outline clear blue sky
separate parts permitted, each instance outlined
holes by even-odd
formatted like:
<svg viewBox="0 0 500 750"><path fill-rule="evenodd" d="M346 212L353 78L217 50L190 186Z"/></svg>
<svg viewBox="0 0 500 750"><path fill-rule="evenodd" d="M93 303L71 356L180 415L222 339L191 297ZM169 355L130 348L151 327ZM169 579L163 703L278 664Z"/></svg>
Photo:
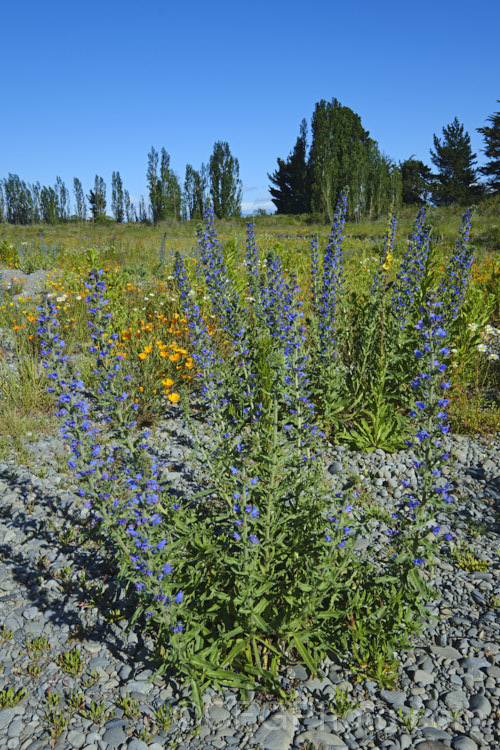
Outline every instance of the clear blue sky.
<svg viewBox="0 0 500 750"><path fill-rule="evenodd" d="M433 134L441 135L442 128L457 117L469 133L480 162L484 162L482 136L476 132L500 106L500 56L499 51L500 1L488 0L473 3L456 0L421 0L413 3L365 0L350 3L331 0L273 0L248 2L163 0L80 2L11 1L2 6L0 44L0 178L16 172L24 181L52 185L59 174L73 195L73 176L79 177L86 193L93 185L95 174L102 175L108 187L108 213L112 170L118 170L133 199L148 198L145 178L149 148L166 148L182 184L186 162L197 169L208 160L215 140L227 141L239 161L245 213L261 206L271 211L267 173L275 170L277 156L285 158L294 146L302 118L310 120L316 101L335 98L356 112L384 153L398 161L413 155L428 163Z"/></svg>

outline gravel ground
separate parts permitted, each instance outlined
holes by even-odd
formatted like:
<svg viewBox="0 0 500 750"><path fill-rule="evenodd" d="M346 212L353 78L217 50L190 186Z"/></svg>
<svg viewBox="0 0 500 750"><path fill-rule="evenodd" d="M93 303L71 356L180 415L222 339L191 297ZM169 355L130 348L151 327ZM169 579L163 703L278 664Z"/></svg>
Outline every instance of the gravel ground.
<svg viewBox="0 0 500 750"><path fill-rule="evenodd" d="M117 608L131 614L135 605L116 584L115 572L104 549L79 537L87 512L82 506L72 474L67 471L67 449L57 434L42 438L32 435L25 446L30 458L23 466L16 455L4 456L0 465L0 691L25 688L27 694L15 705L0 709L0 750L72 750L189 748L194 750L256 748L267 750L364 748L438 750L496 750L500 745L500 443L498 438L447 437L452 456L447 470L455 501L448 516L438 514L435 521L474 551L474 557L491 562L485 571L468 572L457 566L445 545L430 577L437 594L429 609L435 617L415 639L411 649L402 654L398 685L385 690L372 681L354 682L347 663L326 661L319 678L311 678L303 667L290 675L300 682L296 700L288 708L253 697L246 707L231 690L219 696L209 690L205 697L205 715L197 727L188 701L189 691L174 674L151 680L153 643L139 626L127 633L126 620L115 619ZM377 507L391 512L401 495L401 477L412 478L412 452L363 454L330 445L324 463L334 494L353 476L373 491ZM196 489L198 474L189 459L192 440L179 408L172 406L150 439L151 447L167 462L172 486L188 495ZM360 541L360 548L375 553L387 538L383 522L374 518L369 538ZM31 296L45 280L30 273L24 291ZM335 701L338 690L348 697L344 712L338 712ZM4 358L13 367L11 344L3 336ZM71 708L71 691L83 693L82 704ZM135 711L125 709L124 698L135 707ZM82 585L82 571L89 583Z"/></svg>
<svg viewBox="0 0 500 750"><path fill-rule="evenodd" d="M105 551L64 534L82 528L86 514L66 466L65 446L57 436L34 440L26 446L32 458L27 466L19 466L14 456L0 464L0 630L5 636L0 643L0 689L26 687L27 695L16 706L0 709L0 749L41 750L48 747L97 749L228 748L359 748L483 750L500 747L500 605L499 560L500 442L450 436L452 459L448 475L454 486L453 518L437 517L443 527L453 525L454 534L473 548L475 556L492 562L485 572L465 572L444 556L434 568L431 581L439 593L430 610L436 617L403 655L397 689L382 689L373 682L353 683L347 664L326 662L321 677L312 679L302 667L291 675L302 682L296 702L287 708L255 698L244 708L231 690L222 695L206 694L206 713L197 731L190 708L181 704L190 691L173 675L151 681L153 644L138 628L126 633L126 620L113 621L112 609L134 607L117 585ZM399 476L408 474L413 459L408 453L364 455L331 445L325 463L334 493L353 474L375 490L377 505L390 511L400 492ZM190 437L179 409L173 406L151 439L169 466L170 479L178 490L189 494L196 486L196 472L189 461ZM55 708L70 720L55 743L51 743L47 690L62 695ZM74 676L65 669L64 654L75 649L80 652L81 670ZM375 520L367 546L374 549L385 537L383 524ZM87 710L69 711L70 690L83 692ZM334 711L336 688L347 694L350 705L341 717ZM127 716L120 702L128 694L137 704L137 716ZM103 703L108 716L97 717L89 712L91 701ZM163 706L172 719L161 728L154 714ZM92 594L78 580L82 569L93 585Z"/></svg>

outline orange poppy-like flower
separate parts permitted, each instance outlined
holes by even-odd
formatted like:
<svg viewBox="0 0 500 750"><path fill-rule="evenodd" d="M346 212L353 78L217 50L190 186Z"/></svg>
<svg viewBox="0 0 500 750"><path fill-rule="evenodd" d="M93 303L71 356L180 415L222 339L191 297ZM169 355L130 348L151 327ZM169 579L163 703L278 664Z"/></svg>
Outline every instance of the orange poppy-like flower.
<svg viewBox="0 0 500 750"><path fill-rule="evenodd" d="M130 340L132 335L130 331L122 331L122 336L123 340Z"/></svg>
<svg viewBox="0 0 500 750"><path fill-rule="evenodd" d="M147 353L143 352L142 352L138 355L143 362L147 357Z"/></svg>
<svg viewBox="0 0 500 750"><path fill-rule="evenodd" d="M13 326L13 330L15 331L19 330L19 326L18 325L14 325L16 326Z"/></svg>
<svg viewBox="0 0 500 750"><path fill-rule="evenodd" d="M191 369L193 366L193 361L191 357L189 357L189 358L185 360L184 365L187 369Z"/></svg>
<svg viewBox="0 0 500 750"><path fill-rule="evenodd" d="M144 347L144 351L146 354L150 354L152 351L152 345L149 345Z"/></svg>
<svg viewBox="0 0 500 750"><path fill-rule="evenodd" d="M169 360L172 362L176 362L179 361L180 357L180 353L176 353L169 356Z"/></svg>
<svg viewBox="0 0 500 750"><path fill-rule="evenodd" d="M168 388L172 386L174 383L173 379L167 378L161 381L164 386Z"/></svg>
<svg viewBox="0 0 500 750"><path fill-rule="evenodd" d="M172 394L168 394L168 398L172 403L176 403L178 402L180 398L179 394L175 393L170 393Z"/></svg>

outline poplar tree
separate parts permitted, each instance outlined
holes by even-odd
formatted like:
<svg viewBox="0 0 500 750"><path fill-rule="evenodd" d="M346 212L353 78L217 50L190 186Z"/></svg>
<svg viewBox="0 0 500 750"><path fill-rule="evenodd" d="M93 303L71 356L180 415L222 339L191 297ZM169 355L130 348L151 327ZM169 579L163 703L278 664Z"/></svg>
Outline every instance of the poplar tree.
<svg viewBox="0 0 500 750"><path fill-rule="evenodd" d="M117 223L122 223L124 219L124 204L123 183L119 172L112 172L112 193L111 206L114 217Z"/></svg>
<svg viewBox="0 0 500 750"><path fill-rule="evenodd" d="M95 220L100 216L105 216L106 204L106 186L102 177L95 175L94 190L91 189L87 197L90 207L93 219Z"/></svg>
<svg viewBox="0 0 500 750"><path fill-rule="evenodd" d="M73 184L73 188L76 204L76 215L80 221L86 221L86 208L85 197L81 182L77 177L74 177Z"/></svg>
<svg viewBox="0 0 500 750"><path fill-rule="evenodd" d="M214 145L212 154L209 163L210 192L216 217L223 218L239 217L241 215L242 185L239 175L239 163L237 158L232 155L227 142L218 141Z"/></svg>

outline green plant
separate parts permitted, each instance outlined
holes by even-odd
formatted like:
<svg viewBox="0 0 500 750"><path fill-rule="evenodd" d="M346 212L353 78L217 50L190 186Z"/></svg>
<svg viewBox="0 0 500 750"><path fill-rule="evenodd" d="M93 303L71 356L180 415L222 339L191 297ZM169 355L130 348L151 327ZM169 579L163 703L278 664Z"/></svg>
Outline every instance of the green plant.
<svg viewBox="0 0 500 750"><path fill-rule="evenodd" d="M398 714L401 721L411 733L416 729L419 724L419 721L425 711L423 706L416 711L412 706L406 714L401 707L399 709Z"/></svg>
<svg viewBox="0 0 500 750"><path fill-rule="evenodd" d="M171 723L175 715L174 711L171 705L164 703L159 708L154 711L153 716L154 721L156 725L165 731L168 731L171 725Z"/></svg>
<svg viewBox="0 0 500 750"><path fill-rule="evenodd" d="M70 583L71 579L72 570L71 565L67 565L63 567L53 571L53 577L60 581L63 586L66 586Z"/></svg>
<svg viewBox="0 0 500 750"><path fill-rule="evenodd" d="M356 708L358 704L356 701L352 701L347 691L341 690L337 684L335 687L335 696L334 700L330 702L330 708L339 718L343 718L350 711Z"/></svg>
<svg viewBox="0 0 500 750"><path fill-rule="evenodd" d="M51 691L52 690L47 690L46 695L46 705L52 708L54 708L59 705L60 701L61 701L61 697L60 693Z"/></svg>
<svg viewBox="0 0 500 750"><path fill-rule="evenodd" d="M25 688L21 688L16 691L13 687L5 688L0 691L0 710L16 706L20 701L28 695Z"/></svg>
<svg viewBox="0 0 500 750"><path fill-rule="evenodd" d="M128 718L136 718L139 714L139 701L131 698L129 693L125 693L125 694L120 700L117 705L124 713Z"/></svg>
<svg viewBox="0 0 500 750"><path fill-rule="evenodd" d="M58 738L67 727L71 719L71 714L59 709L51 707L45 711L45 720L49 727L51 740L55 743Z"/></svg>
<svg viewBox="0 0 500 750"><path fill-rule="evenodd" d="M81 709L80 713L86 718L97 724L106 720L110 713L106 706L105 702L96 703L92 700L89 707L85 709Z"/></svg>
<svg viewBox="0 0 500 750"><path fill-rule="evenodd" d="M462 543L454 546L451 553L457 567L468 572L482 571L483 572L487 571L492 562L479 559L474 554L472 549Z"/></svg>
<svg viewBox="0 0 500 750"><path fill-rule="evenodd" d="M83 671L84 661L80 651L77 647L59 655L58 662L63 672L74 677Z"/></svg>
<svg viewBox="0 0 500 750"><path fill-rule="evenodd" d="M74 688L69 694L67 702L69 707L74 710L79 711L85 706L86 702L85 695L80 691Z"/></svg>
<svg viewBox="0 0 500 750"><path fill-rule="evenodd" d="M41 636L37 637L28 638L25 645L28 652L32 654L40 653L42 651L50 650L51 647L47 636Z"/></svg>
<svg viewBox="0 0 500 750"><path fill-rule="evenodd" d="M100 676L99 672L93 668L83 680L83 686L87 689L91 687L99 680Z"/></svg>
<svg viewBox="0 0 500 750"><path fill-rule="evenodd" d="M12 630L8 630L4 624L0 630L0 642L4 643L9 641L12 640L13 636L13 632Z"/></svg>

